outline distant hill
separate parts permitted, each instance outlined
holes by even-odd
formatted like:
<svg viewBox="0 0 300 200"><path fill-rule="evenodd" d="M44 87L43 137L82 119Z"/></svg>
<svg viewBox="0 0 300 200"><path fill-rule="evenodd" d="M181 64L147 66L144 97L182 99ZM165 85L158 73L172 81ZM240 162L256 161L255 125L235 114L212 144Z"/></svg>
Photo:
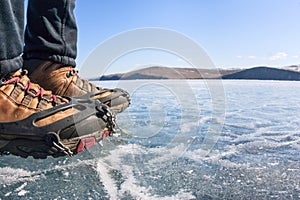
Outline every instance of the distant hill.
<svg viewBox="0 0 300 200"><path fill-rule="evenodd" d="M280 68L260 67L256 67L248 69L206 69L184 68L174 68L159 66L155 66L137 70L126 73L123 73L107 75L98 78L90 79L91 80L125 80L148 79L220 79L218 78L227 79L238 79L261 80L287 80L300 81L300 66L296 65Z"/></svg>
<svg viewBox="0 0 300 200"><path fill-rule="evenodd" d="M274 68L264 67L257 67L253 68L240 71L235 73L229 74L222 76L223 79L241 79L268 80L286 80L299 81L300 79L300 73L295 71Z"/></svg>
<svg viewBox="0 0 300 200"><path fill-rule="evenodd" d="M125 80L148 79L211 79L220 78L224 75L231 74L239 71L241 70L235 69L231 70L219 69L206 69L184 68L174 68L166 67L155 66L147 68L146 68L133 71L127 73L113 74L109 75L105 75L99 78L93 79L90 80L121 80L119 79Z"/></svg>

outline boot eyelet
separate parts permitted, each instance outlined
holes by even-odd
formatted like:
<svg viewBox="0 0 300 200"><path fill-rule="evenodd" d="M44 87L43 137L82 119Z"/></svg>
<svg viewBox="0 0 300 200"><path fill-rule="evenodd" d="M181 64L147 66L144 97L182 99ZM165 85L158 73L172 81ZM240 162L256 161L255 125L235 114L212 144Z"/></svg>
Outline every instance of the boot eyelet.
<svg viewBox="0 0 300 200"><path fill-rule="evenodd" d="M67 78L70 78L71 77L71 73L69 71L66 75Z"/></svg>
<svg viewBox="0 0 300 200"><path fill-rule="evenodd" d="M2 86L6 80L5 78L1 78L0 82L0 86Z"/></svg>

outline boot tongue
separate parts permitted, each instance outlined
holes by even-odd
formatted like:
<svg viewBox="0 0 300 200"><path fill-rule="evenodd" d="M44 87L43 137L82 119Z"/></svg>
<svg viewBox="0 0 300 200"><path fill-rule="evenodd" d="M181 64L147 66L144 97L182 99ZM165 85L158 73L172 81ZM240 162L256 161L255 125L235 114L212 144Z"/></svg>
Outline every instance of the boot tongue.
<svg viewBox="0 0 300 200"><path fill-rule="evenodd" d="M24 60L23 66L23 70L24 69L28 70L28 75L31 76L31 75L36 73L33 73L37 71L40 72L50 73L51 72L67 66L61 63L57 63L49 60L33 59L28 59L30 60Z"/></svg>
<svg viewBox="0 0 300 200"><path fill-rule="evenodd" d="M32 74L34 70L38 68L38 67L46 62L45 60L35 59L30 59L28 60L24 60L23 63L23 69L29 70L28 71L29 76L31 74Z"/></svg>

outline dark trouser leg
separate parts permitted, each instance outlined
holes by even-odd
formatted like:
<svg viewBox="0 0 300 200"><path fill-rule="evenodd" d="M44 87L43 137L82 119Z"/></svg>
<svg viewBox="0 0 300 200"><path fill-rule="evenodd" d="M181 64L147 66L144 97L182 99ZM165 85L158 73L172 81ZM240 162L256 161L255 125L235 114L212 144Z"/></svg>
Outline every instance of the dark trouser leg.
<svg viewBox="0 0 300 200"><path fill-rule="evenodd" d="M25 37L24 60L32 59L49 60L67 65L75 66L75 60L77 52L77 28L75 18L73 11L75 7L75 0L28 0L27 20L27 24L25 32Z"/></svg>
<svg viewBox="0 0 300 200"><path fill-rule="evenodd" d="M23 61L21 55L23 51L23 47L24 41L23 43L24 11L24 0L2 0L0 3L0 73L7 73L15 71L22 67Z"/></svg>

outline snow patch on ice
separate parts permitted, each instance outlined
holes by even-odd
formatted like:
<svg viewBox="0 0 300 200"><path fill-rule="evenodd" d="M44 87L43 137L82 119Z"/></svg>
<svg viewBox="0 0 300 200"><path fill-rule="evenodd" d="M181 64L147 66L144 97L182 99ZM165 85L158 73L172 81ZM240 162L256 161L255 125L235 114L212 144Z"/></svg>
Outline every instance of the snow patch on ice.
<svg viewBox="0 0 300 200"><path fill-rule="evenodd" d="M128 145L122 145L115 149L110 152L111 154L105 157L98 160L96 169L98 173L99 178L104 184L105 189L108 194L110 199L119 199L129 194L131 196L135 199L148 199L152 200L157 199L169 200L174 199L197 199L192 194L183 191L179 191L175 194L171 196L159 196L151 193L152 187L150 186L141 186L139 177L145 171L141 171L142 169L146 170L156 170L159 163L162 165L171 164L172 160L169 156L173 157L177 156L184 150L184 146L175 147L171 149L163 148L152 148L146 149L141 146L134 144ZM121 174L124 179L120 185L118 186L114 177L110 171L116 170L121 173ZM134 160L135 156L152 155L152 154L156 155L141 161L143 163L133 163L138 161Z"/></svg>
<svg viewBox="0 0 300 200"><path fill-rule="evenodd" d="M19 182L28 181L33 181L40 178L40 176L34 176L34 173L23 169L16 169L8 167L2 167L4 168L0 168L0 182L3 184L11 184Z"/></svg>

